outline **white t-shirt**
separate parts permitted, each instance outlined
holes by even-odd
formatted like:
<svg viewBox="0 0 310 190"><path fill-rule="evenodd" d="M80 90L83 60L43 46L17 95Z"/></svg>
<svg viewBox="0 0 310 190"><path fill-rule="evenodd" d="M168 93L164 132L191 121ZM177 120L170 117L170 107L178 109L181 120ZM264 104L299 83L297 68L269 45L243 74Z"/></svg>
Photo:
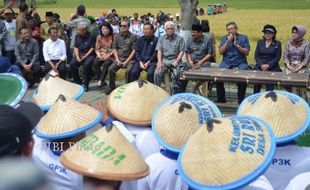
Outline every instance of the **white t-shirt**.
<svg viewBox="0 0 310 190"><path fill-rule="evenodd" d="M132 142L138 150L144 159L145 159L152 154L160 152L161 147L158 142L155 138L152 131L150 127L140 127L132 126L127 124L123 124L131 133L134 137L135 138L133 142ZM131 181L123 181L121 185L120 190L136 190L137 188L137 180L133 180ZM115 124L115 120L113 123Z"/></svg>
<svg viewBox="0 0 310 190"><path fill-rule="evenodd" d="M160 152L161 147L155 137L150 127L138 127L125 124L125 126L132 134L135 138L135 140L134 144L137 148L143 157L144 159L151 155L151 154Z"/></svg>
<svg viewBox="0 0 310 190"><path fill-rule="evenodd" d="M5 23L6 29L8 33L7 34L7 35L4 40L4 47L6 51L10 51L15 50L16 38L16 20L12 20L12 22L8 23L10 22L4 21Z"/></svg>
<svg viewBox="0 0 310 190"><path fill-rule="evenodd" d="M303 173L298 175L291 180L285 190L310 190L310 172L305 172L307 173Z"/></svg>
<svg viewBox="0 0 310 190"><path fill-rule="evenodd" d="M46 174L49 180L50 189L53 190L82 190L83 186L83 178L82 176L75 173L64 167L60 162L60 157L54 154L48 146L49 145L46 145L49 141L40 138L35 135L33 135L33 137L35 141L35 143L33 151L33 160L36 165Z"/></svg>
<svg viewBox="0 0 310 190"><path fill-rule="evenodd" d="M274 189L285 189L288 184L293 178L299 174L310 171L310 147L301 147L294 145L288 145L281 147L277 147L275 156L272 163L267 170L264 175L265 175L272 185Z"/></svg>
<svg viewBox="0 0 310 190"><path fill-rule="evenodd" d="M181 178L178 173L177 166L177 161L173 159L169 158L165 156L160 153L155 153L150 156L146 159L146 163L150 166L150 174L144 178L141 179L137 181L137 190L187 190L188 186L181 180Z"/></svg>
<svg viewBox="0 0 310 190"><path fill-rule="evenodd" d="M259 177L254 181L248 185L243 188L239 189L242 190L273 190L273 188L269 181L268 180L265 176L261 176Z"/></svg>

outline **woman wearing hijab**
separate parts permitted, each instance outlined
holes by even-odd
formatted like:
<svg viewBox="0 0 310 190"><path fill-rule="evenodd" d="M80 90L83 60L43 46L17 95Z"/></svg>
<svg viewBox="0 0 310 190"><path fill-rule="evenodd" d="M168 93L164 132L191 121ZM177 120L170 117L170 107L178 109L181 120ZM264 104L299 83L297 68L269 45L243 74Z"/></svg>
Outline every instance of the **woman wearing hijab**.
<svg viewBox="0 0 310 190"><path fill-rule="evenodd" d="M308 41L304 39L304 37L306 33L306 28L300 25L296 25L292 27L292 38L289 39L286 43L286 45L284 53L284 57L285 70L287 74L292 73L304 73L309 72L308 68L308 64L310 60L310 45ZM294 88L294 93L299 94L297 95L302 95L303 91L299 88ZM293 88L289 87L286 89L291 92Z"/></svg>
<svg viewBox="0 0 310 190"><path fill-rule="evenodd" d="M255 70L264 71L271 71L280 72L283 70L281 70L279 65L279 61L281 58L282 51L281 48L281 42L277 40L276 39L276 35L277 31L275 27L275 26L268 24L263 27L263 31L264 35L262 40L261 38L257 43L256 49L255 52L255 58L256 64L254 67ZM254 93L259 93L261 89L262 85L261 84L257 84L255 85L254 86ZM274 85L266 85L266 91L271 91L274 89Z"/></svg>

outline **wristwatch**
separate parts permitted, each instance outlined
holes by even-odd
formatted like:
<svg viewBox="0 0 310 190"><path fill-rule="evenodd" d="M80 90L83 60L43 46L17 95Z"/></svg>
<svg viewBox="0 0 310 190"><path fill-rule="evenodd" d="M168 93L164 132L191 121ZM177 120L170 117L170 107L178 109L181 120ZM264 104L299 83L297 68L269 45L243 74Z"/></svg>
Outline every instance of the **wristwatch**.
<svg viewBox="0 0 310 190"><path fill-rule="evenodd" d="M238 44L235 46L238 48L241 46Z"/></svg>

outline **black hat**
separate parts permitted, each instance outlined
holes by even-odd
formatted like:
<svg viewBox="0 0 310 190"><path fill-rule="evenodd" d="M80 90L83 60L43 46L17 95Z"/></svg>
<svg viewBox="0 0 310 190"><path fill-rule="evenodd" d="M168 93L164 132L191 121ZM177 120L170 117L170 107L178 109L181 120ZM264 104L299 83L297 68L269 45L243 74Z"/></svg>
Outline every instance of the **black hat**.
<svg viewBox="0 0 310 190"><path fill-rule="evenodd" d="M53 17L53 15L54 17L53 12L49 11L50 12L46 12L45 16L48 17Z"/></svg>
<svg viewBox="0 0 310 190"><path fill-rule="evenodd" d="M277 31L275 27L275 26L268 24L264 26L262 32L266 32L277 33Z"/></svg>
<svg viewBox="0 0 310 190"><path fill-rule="evenodd" d="M7 156L12 155L18 154L18 152L32 136L32 132L34 128L40 120L43 115L41 109L37 105L33 103L28 102L22 104L15 109L7 105L0 105L0 157L7 155Z"/></svg>
<svg viewBox="0 0 310 190"><path fill-rule="evenodd" d="M202 30L202 29L201 25L192 25L192 30L195 31L201 32Z"/></svg>

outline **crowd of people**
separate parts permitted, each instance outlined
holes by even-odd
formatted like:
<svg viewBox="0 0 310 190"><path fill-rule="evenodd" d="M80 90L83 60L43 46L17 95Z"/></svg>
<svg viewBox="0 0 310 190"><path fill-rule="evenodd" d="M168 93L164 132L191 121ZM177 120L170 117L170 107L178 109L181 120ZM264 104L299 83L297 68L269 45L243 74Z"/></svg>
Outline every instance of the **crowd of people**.
<svg viewBox="0 0 310 190"><path fill-rule="evenodd" d="M40 77L53 70L57 72L61 78L72 77L75 83L83 85L87 92L89 88L89 81L95 78L98 82L98 88L108 86L107 95L114 90L117 70L125 68L125 83L137 80L144 69L147 73L147 80L160 86L163 81L170 93L182 92L186 90L187 81L179 81L180 69L184 70L194 67L209 67L211 62L215 62L215 39L214 34L210 32L209 22L205 20L200 21L194 16L192 20L192 36L189 43L185 45L184 39L179 34L181 28L180 15L176 13L176 20L170 13L166 14L160 11L156 17L150 13L139 17L138 13L134 13L132 17L120 17L114 8L109 14L105 13L97 19L91 16L86 17L86 8L82 5L78 6L68 23L61 21L58 13L46 12L45 21L42 20L32 5L30 11L27 3L20 3L19 8L19 14L15 15L12 8L8 7L2 10L4 18L0 22L2 48L3 62L12 65L11 69L23 75L29 83L30 87L40 81ZM246 35L238 33L238 25L234 22L229 22L226 26L227 34L221 38L219 51L223 58L220 65L221 68L238 69L248 69L247 57L250 50L249 41ZM292 38L288 39L283 56L286 73L292 73L308 72L309 54L309 43L304 37L306 33L305 27L297 25L291 28ZM268 24L263 28L264 38L258 41L255 51L256 70L267 71L280 71L279 62L282 56L282 49L281 44L276 38L277 31L275 26ZM223 83L217 83L217 102L226 102L225 91ZM238 83L238 103L244 99L246 84ZM260 91L262 85L255 85L254 94ZM268 85L266 90L272 90L272 86ZM303 94L299 88L298 94ZM171 73L171 77L164 73ZM197 9L196 16L200 13ZM168 85L171 80L173 85ZM107 84L107 76L110 76ZM186 61L182 58L186 56ZM176 86L178 90L173 89Z"/></svg>

